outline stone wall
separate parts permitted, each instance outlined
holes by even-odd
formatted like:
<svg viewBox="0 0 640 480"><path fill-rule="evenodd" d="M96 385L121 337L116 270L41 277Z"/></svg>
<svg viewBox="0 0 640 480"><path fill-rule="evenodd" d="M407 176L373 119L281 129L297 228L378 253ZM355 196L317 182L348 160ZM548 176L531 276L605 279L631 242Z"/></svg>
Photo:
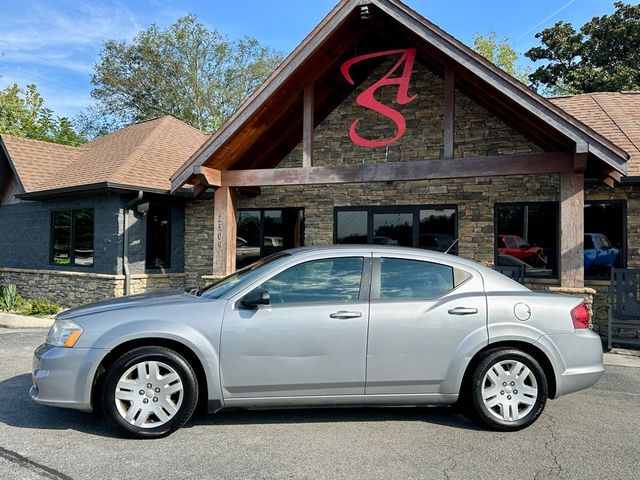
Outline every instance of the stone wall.
<svg viewBox="0 0 640 480"><path fill-rule="evenodd" d="M396 101L397 87L384 87L376 92L376 99L399 110L406 119L406 131L403 137L393 144L383 148L364 148L354 144L349 137L349 130L354 120L361 119L356 132L368 139L379 139L392 138L396 132L394 122L356 104L355 99L362 91L384 75L395 64L392 60L380 66L314 129L314 166L320 166L394 162L421 159L438 159L443 157L444 147L444 80L425 65L416 62L409 93L417 95L416 99L405 105L399 106ZM482 156L537 152L541 150L491 113L471 100L459 91L455 92L455 127L454 150L456 157ZM279 167L302 166L302 145L300 144L280 163Z"/></svg>
<svg viewBox="0 0 640 480"><path fill-rule="evenodd" d="M29 299L45 299L53 301L65 307L73 307L100 300L108 299L113 297L117 288L118 280L117 275L97 274L44 270L31 270L3 268L0 272L0 283L4 285L15 284L18 292L22 297Z"/></svg>
<svg viewBox="0 0 640 480"><path fill-rule="evenodd" d="M95 274L80 272L72 272L45 270L36 270L0 268L0 285L15 284L18 292L23 297L29 299L45 299L53 301L64 307L69 308L124 295L124 275ZM184 274L179 273L169 274L145 274L131 275L131 294L185 287Z"/></svg>
<svg viewBox="0 0 640 480"><path fill-rule="evenodd" d="M189 287L201 286L207 282L201 278L205 275L211 275L213 266L213 230L214 226L213 207L213 200L210 198L188 201L185 206L185 226L184 245L185 285Z"/></svg>

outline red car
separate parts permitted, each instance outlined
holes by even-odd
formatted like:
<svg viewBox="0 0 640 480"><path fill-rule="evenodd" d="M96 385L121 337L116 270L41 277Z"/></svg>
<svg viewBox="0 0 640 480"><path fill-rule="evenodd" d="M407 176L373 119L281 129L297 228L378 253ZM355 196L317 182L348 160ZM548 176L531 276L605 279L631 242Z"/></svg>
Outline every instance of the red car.
<svg viewBox="0 0 640 480"><path fill-rule="evenodd" d="M530 246L522 237L515 235L498 235L498 255L509 255L527 262L534 266L546 266L547 262L547 258L542 247Z"/></svg>

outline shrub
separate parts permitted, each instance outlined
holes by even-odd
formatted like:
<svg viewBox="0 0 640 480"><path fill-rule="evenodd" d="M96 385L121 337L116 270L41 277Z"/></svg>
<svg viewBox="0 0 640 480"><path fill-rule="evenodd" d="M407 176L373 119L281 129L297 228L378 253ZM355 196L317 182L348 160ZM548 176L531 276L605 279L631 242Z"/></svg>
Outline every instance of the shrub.
<svg viewBox="0 0 640 480"><path fill-rule="evenodd" d="M10 311L15 309L22 300L20 296L17 294L17 290L15 284L9 284L1 287L0 292L0 310Z"/></svg>
<svg viewBox="0 0 640 480"><path fill-rule="evenodd" d="M57 314L61 307L57 303L47 300L34 299L31 304L30 314L34 316L40 316L53 315Z"/></svg>

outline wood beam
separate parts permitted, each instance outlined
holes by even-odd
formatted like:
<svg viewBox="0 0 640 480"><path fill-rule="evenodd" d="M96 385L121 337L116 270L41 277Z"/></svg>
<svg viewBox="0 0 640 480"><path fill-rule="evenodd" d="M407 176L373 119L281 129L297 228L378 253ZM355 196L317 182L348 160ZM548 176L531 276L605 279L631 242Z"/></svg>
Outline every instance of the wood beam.
<svg viewBox="0 0 640 480"><path fill-rule="evenodd" d="M562 287L579 288L584 287L584 177L583 173L571 172L560 173L560 279Z"/></svg>
<svg viewBox="0 0 640 480"><path fill-rule="evenodd" d="M203 183L197 183L194 185L193 198L195 198L196 199L200 197L207 191L209 187L206 185L201 184Z"/></svg>
<svg viewBox="0 0 640 480"><path fill-rule="evenodd" d="M236 263L236 202L235 191L228 187L220 187L216 189L214 196L214 228L213 263L213 275L225 276L235 271Z"/></svg>
<svg viewBox="0 0 640 480"><path fill-rule="evenodd" d="M455 133L454 129L455 119L455 82L454 71L447 66L444 73L445 81L444 104L444 158L454 158L454 141Z"/></svg>
<svg viewBox="0 0 640 480"><path fill-rule="evenodd" d="M586 170L588 157L588 143L580 142L576 144L574 151L574 166L573 170L578 173L582 173Z"/></svg>
<svg viewBox="0 0 640 480"><path fill-rule="evenodd" d="M398 181L476 177L481 176L496 176L569 172L573 170L572 154L557 152L555 153L540 153L433 160L418 160L403 162L322 167L233 170L222 172L222 185L229 187L274 186L297 184L334 184L385 181Z"/></svg>
<svg viewBox="0 0 640 480"><path fill-rule="evenodd" d="M203 166L196 166L194 169L194 175L196 175L201 183L209 187L217 187L221 186L221 171L209 167Z"/></svg>
<svg viewBox="0 0 640 480"><path fill-rule="evenodd" d="M608 176L601 178L601 181L611 188L615 188L615 180L612 178Z"/></svg>
<svg viewBox="0 0 640 480"><path fill-rule="evenodd" d="M313 145L314 123L314 85L309 85L304 89L303 104L303 159L302 164L303 168L310 168L313 164Z"/></svg>

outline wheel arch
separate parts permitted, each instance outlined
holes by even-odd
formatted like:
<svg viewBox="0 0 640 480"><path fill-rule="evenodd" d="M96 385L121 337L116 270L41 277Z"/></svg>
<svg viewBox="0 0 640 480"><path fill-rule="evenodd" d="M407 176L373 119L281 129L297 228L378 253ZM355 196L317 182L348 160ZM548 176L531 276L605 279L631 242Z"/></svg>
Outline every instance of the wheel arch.
<svg viewBox="0 0 640 480"><path fill-rule="evenodd" d="M530 355L541 365L548 383L548 394L549 398L556 398L557 386L556 375L551 361L545 352L534 344L525 341L513 340L504 340L489 344L478 351L471 359L466 368L463 376L460 390L462 395L467 395L471 377L476 367L485 356L492 351L512 348L521 350Z"/></svg>
<svg viewBox="0 0 640 480"><path fill-rule="evenodd" d="M210 400L209 390L211 379L206 370L200 356L189 346L177 340L161 337L144 337L127 340L121 343L112 348L101 360L96 370L92 381L91 392L91 398L92 410L95 412L100 400L100 389L104 378L104 374L113 363L125 353L139 347L150 346L164 347L174 351L183 357L190 365L193 369L198 381L198 402L197 409L201 411L217 410Z"/></svg>

